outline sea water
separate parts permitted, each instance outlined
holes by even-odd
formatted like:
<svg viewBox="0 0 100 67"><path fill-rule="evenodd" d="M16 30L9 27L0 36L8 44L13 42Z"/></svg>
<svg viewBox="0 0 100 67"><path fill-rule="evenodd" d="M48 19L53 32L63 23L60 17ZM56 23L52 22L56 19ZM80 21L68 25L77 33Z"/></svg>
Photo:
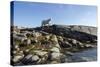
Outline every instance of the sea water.
<svg viewBox="0 0 100 67"><path fill-rule="evenodd" d="M97 59L97 48L91 48L81 51L73 53L73 55L71 56L69 56L65 55L67 56L65 60L67 62L83 62L92 61L96 61Z"/></svg>

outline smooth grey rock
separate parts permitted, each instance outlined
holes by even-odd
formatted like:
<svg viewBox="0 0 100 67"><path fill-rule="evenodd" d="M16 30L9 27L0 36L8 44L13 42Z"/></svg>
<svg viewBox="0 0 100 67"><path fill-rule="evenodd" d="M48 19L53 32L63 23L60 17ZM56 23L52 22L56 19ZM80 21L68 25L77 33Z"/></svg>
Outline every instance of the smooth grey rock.
<svg viewBox="0 0 100 67"><path fill-rule="evenodd" d="M21 60L22 63L25 64L36 64L37 63L39 59L38 55L34 55L30 54L28 55Z"/></svg>
<svg viewBox="0 0 100 67"><path fill-rule="evenodd" d="M77 40L73 39L72 38L72 43L75 44L77 44Z"/></svg>
<svg viewBox="0 0 100 67"><path fill-rule="evenodd" d="M15 63L21 60L24 56L22 55L23 56L19 55L16 55L18 56L14 56L13 61Z"/></svg>
<svg viewBox="0 0 100 67"><path fill-rule="evenodd" d="M48 53L49 52L38 50L36 50L33 52L40 56L42 56L42 57Z"/></svg>
<svg viewBox="0 0 100 67"><path fill-rule="evenodd" d="M66 51L66 55L68 55L72 56L74 54L72 52Z"/></svg>
<svg viewBox="0 0 100 67"><path fill-rule="evenodd" d="M69 38L71 38L82 41L82 42L87 41L95 41L93 40L97 39L97 34L96 36L97 32L97 28L95 27L88 26L74 25L53 25L52 28L53 28L52 33L57 34L55 35L59 35ZM64 34L59 34L62 33ZM47 30L47 32L48 32L48 31Z"/></svg>
<svg viewBox="0 0 100 67"><path fill-rule="evenodd" d="M61 54L56 52L52 52L54 53L51 53L51 60L55 60L58 59L56 60L60 59Z"/></svg>
<svg viewBox="0 0 100 67"><path fill-rule="evenodd" d="M37 55L33 55L32 57L32 61L36 61L40 59L39 58Z"/></svg>
<svg viewBox="0 0 100 67"><path fill-rule="evenodd" d="M53 49L50 49L50 51L55 52L61 53L60 52L59 48L55 47L51 48Z"/></svg>
<svg viewBox="0 0 100 67"><path fill-rule="evenodd" d="M88 48L91 47L89 48L94 47L96 46L90 44L87 44L84 46Z"/></svg>
<svg viewBox="0 0 100 67"><path fill-rule="evenodd" d="M31 44L31 40L29 39L27 39L27 45L30 45Z"/></svg>
<svg viewBox="0 0 100 67"><path fill-rule="evenodd" d="M30 54L25 57L27 59L28 59L32 57L32 54Z"/></svg>

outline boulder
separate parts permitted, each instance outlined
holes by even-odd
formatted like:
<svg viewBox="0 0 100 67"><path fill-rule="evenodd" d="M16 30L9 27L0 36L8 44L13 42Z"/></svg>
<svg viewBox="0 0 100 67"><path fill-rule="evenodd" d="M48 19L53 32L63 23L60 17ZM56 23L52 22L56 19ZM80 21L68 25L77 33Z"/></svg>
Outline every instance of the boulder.
<svg viewBox="0 0 100 67"><path fill-rule="evenodd" d="M22 54L23 54L23 51L21 49L19 53Z"/></svg>
<svg viewBox="0 0 100 67"><path fill-rule="evenodd" d="M37 56L38 55L42 57L48 53L49 52L39 50L35 50L34 52Z"/></svg>
<svg viewBox="0 0 100 67"><path fill-rule="evenodd" d="M14 45L14 49L17 51L19 51L20 50L19 45L15 44L17 45Z"/></svg>
<svg viewBox="0 0 100 67"><path fill-rule="evenodd" d="M30 54L26 56L25 59L29 59L34 55Z"/></svg>
<svg viewBox="0 0 100 67"><path fill-rule="evenodd" d="M57 39L56 35L51 35L50 40L54 42L58 43L58 39Z"/></svg>
<svg viewBox="0 0 100 67"><path fill-rule="evenodd" d="M77 40L73 39L72 38L72 43L75 44L77 44Z"/></svg>
<svg viewBox="0 0 100 67"><path fill-rule="evenodd" d="M40 58L36 55L33 55L32 57L32 61L38 61L39 59Z"/></svg>
<svg viewBox="0 0 100 67"><path fill-rule="evenodd" d="M61 55L61 54L57 52L53 52L52 54L51 52L51 60L59 60Z"/></svg>
<svg viewBox="0 0 100 67"><path fill-rule="evenodd" d="M29 39L27 39L27 45L30 45L31 44L31 40Z"/></svg>
<svg viewBox="0 0 100 67"><path fill-rule="evenodd" d="M59 48L55 47L51 48L53 49L50 49L50 51L55 52L61 53L60 52Z"/></svg>
<svg viewBox="0 0 100 67"><path fill-rule="evenodd" d="M94 45L90 44L85 44L86 49L87 48L89 48L96 47Z"/></svg>
<svg viewBox="0 0 100 67"><path fill-rule="evenodd" d="M18 45L14 45L15 49L19 48L19 46Z"/></svg>
<svg viewBox="0 0 100 67"><path fill-rule="evenodd" d="M65 54L71 56L73 55L73 53L68 51L66 51Z"/></svg>
<svg viewBox="0 0 100 67"><path fill-rule="evenodd" d="M15 57L14 55L13 62L15 63L20 61L24 56L22 55L16 55Z"/></svg>
<svg viewBox="0 0 100 67"><path fill-rule="evenodd" d="M40 57L39 59L38 55L34 55L30 54L26 56L20 61L24 64L35 64L39 61Z"/></svg>

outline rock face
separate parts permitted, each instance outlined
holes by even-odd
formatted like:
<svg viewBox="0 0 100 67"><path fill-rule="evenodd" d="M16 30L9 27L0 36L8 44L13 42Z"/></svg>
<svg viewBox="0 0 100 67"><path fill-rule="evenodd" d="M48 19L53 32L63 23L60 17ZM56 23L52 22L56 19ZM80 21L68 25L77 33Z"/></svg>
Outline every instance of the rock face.
<svg viewBox="0 0 100 67"><path fill-rule="evenodd" d="M69 38L71 38L82 41L95 41L97 38L97 28L96 27L84 26L70 25L71 26L63 25L52 25L50 28L52 29L49 29L53 31L45 30L44 31L58 35L63 36Z"/></svg>
<svg viewBox="0 0 100 67"><path fill-rule="evenodd" d="M61 29L65 29L68 30L69 29L71 31L76 31L85 33L97 36L97 28L95 27L88 26L84 26L72 25L66 26L68 25L53 25L53 28L54 26L57 30L57 28ZM67 32L67 31L66 30L66 32Z"/></svg>
<svg viewBox="0 0 100 67"><path fill-rule="evenodd" d="M20 29L19 28L20 32L15 30L13 31L17 33L12 33L13 37L12 54L12 60L11 60L14 64L15 65L23 65L36 64L57 63L63 63L64 61L64 59L61 59L65 57L64 53L65 54L69 56L73 55L72 52L75 51L79 51L81 49L91 48L96 47L97 43L97 29L96 27L82 26L70 25L72 26L58 25L53 25L48 27L46 26L45 26L41 28L41 27L25 29Z"/></svg>

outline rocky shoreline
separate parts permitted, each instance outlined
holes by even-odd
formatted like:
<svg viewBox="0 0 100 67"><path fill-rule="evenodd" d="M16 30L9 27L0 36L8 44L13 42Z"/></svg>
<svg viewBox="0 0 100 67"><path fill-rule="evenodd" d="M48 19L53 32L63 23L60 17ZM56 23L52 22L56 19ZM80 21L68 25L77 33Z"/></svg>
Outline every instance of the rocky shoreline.
<svg viewBox="0 0 100 67"><path fill-rule="evenodd" d="M48 26L33 28L28 28L20 29L16 27L17 28L13 27L11 29L11 34L12 40L11 45L12 43L11 48L11 59L12 65L31 65L36 64L34 65L41 64L49 64L64 63L65 61L65 52L66 54L66 55L71 56L74 54L71 52L76 52L82 50L88 49L89 48L93 48L97 47L97 28L95 27L81 26L77 26L73 25L73 26L55 25L51 25L53 26L50 26L46 27Z"/></svg>

